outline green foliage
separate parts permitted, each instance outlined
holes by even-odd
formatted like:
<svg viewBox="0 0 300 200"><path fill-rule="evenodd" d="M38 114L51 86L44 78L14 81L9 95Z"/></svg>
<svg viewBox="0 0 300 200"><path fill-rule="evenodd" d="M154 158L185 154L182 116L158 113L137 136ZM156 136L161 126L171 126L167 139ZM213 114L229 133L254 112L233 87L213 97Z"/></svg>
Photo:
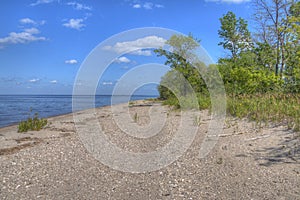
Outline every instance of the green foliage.
<svg viewBox="0 0 300 200"><path fill-rule="evenodd" d="M199 116L194 116L194 118L193 122L194 126L200 126L201 124L201 117Z"/></svg>
<svg viewBox="0 0 300 200"><path fill-rule="evenodd" d="M197 96L199 109L203 110L206 109L210 109L211 107L211 100L209 95L208 94L204 94L198 93Z"/></svg>
<svg viewBox="0 0 300 200"><path fill-rule="evenodd" d="M228 49L231 53L231 57L235 60L241 52L247 51L252 47L252 43L249 30L248 30L247 26L248 26L247 22L243 19L241 18L237 19L234 13L229 11L228 13L221 18L220 19L221 25L221 29L218 31L219 37L224 40L219 43L220 46L221 44L224 49Z"/></svg>
<svg viewBox="0 0 300 200"><path fill-rule="evenodd" d="M193 57L193 51L198 47L199 47L200 40L197 39L193 37L194 36L190 33L188 36L178 35L174 35L165 43L169 45L173 48L173 53L179 55L177 56L182 57L179 59L186 59L184 60L191 58L192 55ZM172 63L173 67L174 67L178 66L177 64L173 62ZM179 66L179 67L183 67L181 66Z"/></svg>
<svg viewBox="0 0 300 200"><path fill-rule="evenodd" d="M247 22L241 18L236 19L235 13L229 12L220 19L221 25L221 30L219 30L219 34L223 41L218 44L223 46L223 48L230 50L233 55L229 58L220 58L218 67L225 85L226 91L231 94L249 94L281 91L284 81L274 74L274 64L276 63L274 51L270 45L263 43L258 43L254 49L253 44L251 41L250 34L247 28Z"/></svg>
<svg viewBox="0 0 300 200"><path fill-rule="evenodd" d="M184 110L193 109L198 109L199 105L198 107L198 101L196 96L182 96L180 97L179 98L179 104L180 108Z"/></svg>
<svg viewBox="0 0 300 200"><path fill-rule="evenodd" d="M221 28L218 33L222 40L219 44L225 49L231 51L231 56L226 58L221 58L216 66L215 65L207 66L200 62L191 64L188 60L194 57L193 51L197 47L197 41L190 37L178 36L174 36L167 42L174 50L173 54L161 49L154 50L158 56L165 56L167 60L165 64L170 66L171 70L162 78L161 83L158 87L161 98L165 100L164 104L170 105L176 108L186 109L190 109L198 107L201 109L211 109L211 100L218 100L217 96L210 96L209 91L212 89L216 90L221 83L217 83L219 74L212 68L217 67L217 68L224 82L227 95L227 113L233 116L241 118L246 117L257 122L259 124L266 124L270 122L281 123L285 123L291 129L300 132L300 44L300 2L291 5L288 16L278 28L278 33L282 33L285 40L280 42L277 46L268 42L275 38L267 38L262 42L252 43L251 35L247 27L247 22L241 18L237 19L234 13L229 12L220 19L221 24ZM191 89L197 96L197 103L191 93ZM198 119L195 119L195 124L198 124ZM272 35L266 35L266 37L272 37ZM205 75L203 80L201 74ZM277 73L280 68L280 74ZM280 17L282 22L283 16ZM276 35L273 35L277 40Z"/></svg>
<svg viewBox="0 0 300 200"><path fill-rule="evenodd" d="M268 43L262 43L258 42L257 41L256 46L253 51L254 52L254 56L253 56L256 60L256 64L259 66L261 66L261 68L271 70L269 71L273 72L275 71L276 57L276 53L275 49L271 47Z"/></svg>
<svg viewBox="0 0 300 200"><path fill-rule="evenodd" d="M227 82L225 82L225 87L227 92L233 94L246 94L263 93L273 91L279 91L283 82L282 80L277 78L274 74L266 70L260 70L238 67L230 70L228 74L222 75L225 76L225 75L230 76L225 78Z"/></svg>
<svg viewBox="0 0 300 200"><path fill-rule="evenodd" d="M38 113L35 113L33 117L30 117L30 115L26 121L21 121L18 126L18 132L26 132L30 130L34 131L38 131L45 127L47 124L47 119L39 118Z"/></svg>
<svg viewBox="0 0 300 200"><path fill-rule="evenodd" d="M135 105L135 102L133 101L129 101L128 104L129 107L131 107Z"/></svg>
<svg viewBox="0 0 300 200"><path fill-rule="evenodd" d="M290 7L289 14L290 14L286 20L288 25L286 29L284 29L287 40L286 41L286 49L287 53L286 58L287 62L284 76L286 81L285 88L288 92L295 92L299 93L300 91L300 36L300 3L298 0L298 2L294 4Z"/></svg>
<svg viewBox="0 0 300 200"><path fill-rule="evenodd" d="M258 37L256 38L259 42L268 44L273 50L275 54L272 56L275 56L274 72L276 76L279 76L280 78L284 77L284 72L287 66L288 49L287 44L289 40L287 32L288 24L287 19L290 14L288 11L291 5L293 5L295 1L271 0L273 1L259 0L255 0L254 4L256 12L255 11L254 17L257 23L255 25L257 28L257 32L255 33Z"/></svg>
<svg viewBox="0 0 300 200"><path fill-rule="evenodd" d="M165 65L170 65L171 69L162 79L161 84L163 87L159 86L158 89L160 93L160 97L163 99L167 99L169 97L174 97L173 93L177 96L184 96L188 94L191 86L194 92L201 92L205 87L204 81L199 73L199 68L203 69L204 63L197 63L197 66L192 66L189 60L193 59L194 55L193 51L199 46L199 40L194 39L192 35L186 36L177 35L173 35L166 43L172 47L173 52L169 52L163 49L156 49L154 52L159 56L165 56L167 60L166 59ZM169 92L171 86L175 91Z"/></svg>
<svg viewBox="0 0 300 200"><path fill-rule="evenodd" d="M173 35L167 42L172 48L174 52L169 52L162 49L156 49L155 51L158 56L165 56L168 60L164 63L172 68L172 69L163 76L158 89L161 99L165 100L165 104L173 106L177 109L191 109L200 107L203 108L207 108L210 103L207 99L209 93L205 83L205 81L214 81L214 78L205 80L202 78L200 72L205 73L210 73L210 68L203 63L199 62L194 62L193 66L189 60L193 60L194 56L194 51L199 45L199 40L194 39L191 35L187 36L183 36ZM198 100L197 95L205 98Z"/></svg>
<svg viewBox="0 0 300 200"><path fill-rule="evenodd" d="M199 105L198 104L198 99L196 97L190 96L186 96L184 97L183 96L176 98L177 97L173 97L166 99L163 103L164 105L168 105L171 106L175 109L181 109L185 110L194 109L198 109Z"/></svg>
<svg viewBox="0 0 300 200"><path fill-rule="evenodd" d="M163 105L166 105L171 106L175 109L180 109L180 105L178 99L175 97L170 97L168 98L163 101Z"/></svg>
<svg viewBox="0 0 300 200"><path fill-rule="evenodd" d="M255 121L260 124L262 123L275 122L285 122L288 126L290 128L296 131L300 131L300 95L298 94L269 93L265 94L259 94L231 96L227 97L227 113L233 116L241 118L247 117L248 118Z"/></svg>
<svg viewBox="0 0 300 200"><path fill-rule="evenodd" d="M176 98L175 96L168 98L163 101L163 104L166 105L173 106L173 108L177 109L181 109L185 110L190 109L202 109L200 110L206 109L210 109L211 104L211 100L209 96L210 95L206 95L199 93L195 96L184 97Z"/></svg>

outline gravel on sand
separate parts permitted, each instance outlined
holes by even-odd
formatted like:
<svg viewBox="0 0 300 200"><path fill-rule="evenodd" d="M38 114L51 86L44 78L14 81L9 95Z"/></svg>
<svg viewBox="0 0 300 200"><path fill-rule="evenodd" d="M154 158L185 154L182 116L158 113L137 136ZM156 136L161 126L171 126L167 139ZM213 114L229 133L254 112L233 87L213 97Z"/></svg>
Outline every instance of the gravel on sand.
<svg viewBox="0 0 300 200"><path fill-rule="evenodd" d="M232 118L227 118L224 126L224 130L210 154L201 160L198 156L200 147L208 128L210 117L208 111L201 111L198 118L193 119L199 128L191 146L182 156L168 166L152 172L136 173L117 171L103 164L87 151L77 133L72 114L50 118L46 128L37 132L17 133L17 126L12 126L0 129L0 199L141 199L300 199L300 146L299 135L288 130L283 126L268 125L268 127L259 128L253 123L246 120L239 120ZM181 113L157 103L143 101L139 101L129 107L129 112L112 113L109 106L95 109L97 118L108 138L119 147L127 151L138 152L145 152L152 151L167 144L178 127ZM121 129L115 121L114 115L131 117L131 123L140 126L148 125L150 121L149 114L150 109L153 113L158 112L167 118L160 133L144 139L129 136ZM120 110L127 108L127 104L121 104ZM89 119L82 119L83 123Z"/></svg>

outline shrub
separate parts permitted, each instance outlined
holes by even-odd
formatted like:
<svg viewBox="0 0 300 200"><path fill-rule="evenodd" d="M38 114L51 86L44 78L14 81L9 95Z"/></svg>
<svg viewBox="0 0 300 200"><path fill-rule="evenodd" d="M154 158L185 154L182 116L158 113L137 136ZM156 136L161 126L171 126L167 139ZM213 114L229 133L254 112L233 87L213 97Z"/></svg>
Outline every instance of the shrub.
<svg viewBox="0 0 300 200"><path fill-rule="evenodd" d="M18 132L26 132L30 130L34 131L38 131L45 127L47 124L47 119L40 118L38 117L38 113L35 113L33 117L30 117L30 115L26 121L21 121L18 126Z"/></svg>
<svg viewBox="0 0 300 200"><path fill-rule="evenodd" d="M228 96L227 101L227 112L233 116L240 118L246 117L259 123L263 123L274 122L276 123L285 122L289 128L295 131L300 131L300 106L299 108L300 100L300 94L270 93L265 94L240 95L236 96Z"/></svg>

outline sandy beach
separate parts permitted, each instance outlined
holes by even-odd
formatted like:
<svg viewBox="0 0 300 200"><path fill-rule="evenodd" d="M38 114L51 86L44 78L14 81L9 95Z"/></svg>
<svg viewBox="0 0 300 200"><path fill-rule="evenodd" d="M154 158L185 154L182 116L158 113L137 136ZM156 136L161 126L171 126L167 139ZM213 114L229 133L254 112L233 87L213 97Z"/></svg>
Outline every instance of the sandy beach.
<svg viewBox="0 0 300 200"><path fill-rule="evenodd" d="M287 130L285 126L276 126L270 125L264 128L259 128L252 122L231 118L227 118L224 125L224 130L212 151L205 158L199 159L199 150L207 132L210 120L208 111L197 112L198 117L189 120L195 123L189 126L197 126L197 133L191 145L186 152L175 161L169 165L160 169L143 173L131 173L113 169L97 160L85 147L77 132L72 114L49 118L47 127L40 131L30 131L26 133L17 133L17 126L4 127L0 129L0 166L1 170L0 193L0 199L300 199L300 141L297 133ZM117 113L111 111L110 107L96 108L95 115L106 135L112 143L129 152L149 152L154 151L166 145L171 139L178 128L182 113L161 105L159 102L137 101L128 108L127 104L115 105ZM122 121L127 120L128 128L138 126L141 130L151 122L149 115L150 111L158 122L164 121L163 126L159 133L145 138L139 138L127 135L115 119ZM83 126L91 119L84 118L89 110L76 113ZM138 128L134 134L141 132Z"/></svg>

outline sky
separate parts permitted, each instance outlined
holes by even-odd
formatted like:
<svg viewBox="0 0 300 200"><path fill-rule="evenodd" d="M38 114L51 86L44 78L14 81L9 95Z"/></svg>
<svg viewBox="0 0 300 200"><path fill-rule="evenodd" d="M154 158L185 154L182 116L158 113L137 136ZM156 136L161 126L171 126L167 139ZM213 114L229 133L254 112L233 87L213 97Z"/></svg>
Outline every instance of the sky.
<svg viewBox="0 0 300 200"><path fill-rule="evenodd" d="M215 62L227 53L217 44L221 41L218 37L218 30L220 26L219 18L229 11L233 11L238 16L250 21L252 12L250 0L136 0L21 0L0 0L0 7L0 70L0 94L72 94L73 89L79 73L90 53L102 42L115 35L133 29L147 27L158 27L170 29L185 34L192 33L194 37L201 40L201 45ZM136 50L130 53L126 53L113 60L99 79L96 94L110 94L121 77L137 66L149 63L163 63L164 59L156 56L151 50ZM149 35L144 37L119 41L105 47L107 51L122 52L122 48L128 50L128 45L145 45L150 42L158 47L168 39L161 36ZM152 95L157 93L155 84L149 84L137 89L142 94ZM141 76L131 76L129 80L133 82L144 78ZM83 82L89 80L79 80Z"/></svg>

